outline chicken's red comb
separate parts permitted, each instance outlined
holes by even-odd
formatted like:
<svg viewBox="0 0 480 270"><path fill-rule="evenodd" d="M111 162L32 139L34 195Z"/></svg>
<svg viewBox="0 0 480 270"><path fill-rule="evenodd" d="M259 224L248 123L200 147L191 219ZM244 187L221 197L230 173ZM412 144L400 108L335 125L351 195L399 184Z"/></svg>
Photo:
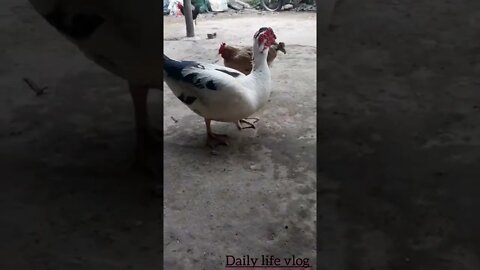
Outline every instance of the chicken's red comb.
<svg viewBox="0 0 480 270"><path fill-rule="evenodd" d="M222 42L219 48L219 52L217 53L222 54L226 46L226 43Z"/></svg>

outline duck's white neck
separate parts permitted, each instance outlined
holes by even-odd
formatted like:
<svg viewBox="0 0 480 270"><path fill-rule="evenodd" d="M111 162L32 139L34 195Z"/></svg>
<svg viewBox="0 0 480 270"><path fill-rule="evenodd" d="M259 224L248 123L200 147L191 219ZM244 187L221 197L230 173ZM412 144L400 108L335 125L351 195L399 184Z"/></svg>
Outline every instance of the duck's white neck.
<svg viewBox="0 0 480 270"><path fill-rule="evenodd" d="M252 104L256 109L256 110L266 104L270 95L271 89L271 74L267 62L268 48L264 50L264 45L259 46L257 41L254 37L253 52L254 62L252 71L247 77L253 87L251 88L252 100Z"/></svg>
<svg viewBox="0 0 480 270"><path fill-rule="evenodd" d="M257 40L254 37L253 44L253 55L254 59L253 70L252 72L258 72L263 70L268 69L267 58L269 49L264 47L264 45L259 45Z"/></svg>

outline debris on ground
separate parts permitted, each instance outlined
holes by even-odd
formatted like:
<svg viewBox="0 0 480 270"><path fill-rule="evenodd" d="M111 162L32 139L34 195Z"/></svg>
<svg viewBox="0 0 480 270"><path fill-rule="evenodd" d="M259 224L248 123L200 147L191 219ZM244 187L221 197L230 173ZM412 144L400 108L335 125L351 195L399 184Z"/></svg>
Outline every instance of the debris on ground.
<svg viewBox="0 0 480 270"><path fill-rule="evenodd" d="M216 32L214 33L207 33L207 39L212 39L216 38L217 35Z"/></svg>
<svg viewBox="0 0 480 270"><path fill-rule="evenodd" d="M228 11L228 1L226 0L209 0L210 8L212 11L217 12L221 12Z"/></svg>
<svg viewBox="0 0 480 270"><path fill-rule="evenodd" d="M45 90L48 89L48 86L42 87L40 87L34 82L30 79L28 78L23 78L23 79L27 84L36 94L38 96L45 94Z"/></svg>
<svg viewBox="0 0 480 270"><path fill-rule="evenodd" d="M287 4L283 6L282 9L283 10L289 10L293 9L294 6L291 4Z"/></svg>
<svg viewBox="0 0 480 270"><path fill-rule="evenodd" d="M252 9L251 5L245 2L238 0L229 0L228 3L228 7L234 10Z"/></svg>
<svg viewBox="0 0 480 270"><path fill-rule="evenodd" d="M262 0L248 0L244 1L240 0L191 0L194 7L199 9L202 14L211 14L215 15L217 12L236 13L251 10L261 11L262 15L266 12L261 3ZM313 1L297 1L285 4L282 8L282 11L295 11L299 12L304 11L316 11L316 6ZM183 4L183 0L164 0L164 15L181 16L175 3L179 3Z"/></svg>
<svg viewBox="0 0 480 270"><path fill-rule="evenodd" d="M298 5L294 10L298 12L307 11L316 11L316 6L314 5L303 3L302 3Z"/></svg>

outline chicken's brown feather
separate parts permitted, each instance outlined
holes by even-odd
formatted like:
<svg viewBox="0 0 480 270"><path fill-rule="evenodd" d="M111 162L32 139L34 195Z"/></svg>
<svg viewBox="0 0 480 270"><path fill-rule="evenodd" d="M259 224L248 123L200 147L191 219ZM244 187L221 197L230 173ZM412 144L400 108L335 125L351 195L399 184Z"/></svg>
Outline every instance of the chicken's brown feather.
<svg viewBox="0 0 480 270"><path fill-rule="evenodd" d="M235 69L247 75L250 73L253 67L253 51L252 47L236 47L228 45L225 45L222 50L221 54L224 59L224 66ZM270 66L277 55L277 51L280 50L285 53L284 47L284 43L282 42L278 44L276 42L269 50L267 58L267 64Z"/></svg>

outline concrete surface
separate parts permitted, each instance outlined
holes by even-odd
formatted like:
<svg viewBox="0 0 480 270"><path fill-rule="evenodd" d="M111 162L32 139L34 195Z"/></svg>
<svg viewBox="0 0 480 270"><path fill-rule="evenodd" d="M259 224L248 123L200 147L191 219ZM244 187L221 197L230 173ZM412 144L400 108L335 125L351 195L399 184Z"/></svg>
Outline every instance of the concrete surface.
<svg viewBox="0 0 480 270"><path fill-rule="evenodd" d="M160 269L161 261L158 255L162 250L160 225L162 203L159 198L152 195L151 188L153 184L150 179L131 170L132 154L135 146L133 108L126 83L93 64L34 12L27 1L5 0L0 3L0 155L1 164L0 189L0 269L9 270L38 269ZM40 85L50 86L45 95L36 96L21 79L26 76ZM152 98L152 111L160 120L161 112L155 111L155 107L161 105Z"/></svg>
<svg viewBox="0 0 480 270"><path fill-rule="evenodd" d="M479 54L480 6L478 1L395 1L354 1L344 0L335 11L328 35L320 35L318 44L319 104L318 170L319 212L318 225L320 270L331 269L380 270L386 269L461 270L480 269L479 205L480 181L480 141Z"/></svg>
<svg viewBox="0 0 480 270"><path fill-rule="evenodd" d="M182 39L185 34L184 18L167 18L165 25L165 52L170 58L186 60L195 59L213 63L220 59L218 48L221 42L234 45L252 45L253 35L261 26L272 26L278 41L285 41L287 54L279 54L271 69L274 85L271 100L257 115L260 119L257 130L238 131L233 123L213 123L213 130L231 136L231 145L227 147L218 147L213 155L205 146L206 133L203 119L192 112L177 99L165 84L164 101L164 141L165 265L165 269L221 269L226 262L226 254L238 257L248 255L260 258L264 255L273 255L280 258L292 256L308 258L310 265L315 265L316 249L316 177L315 173L316 133L316 36L314 31L297 31L297 29L315 29L316 18L314 13L292 14L288 13L279 15L219 16L207 21L198 19L196 33L198 39ZM217 39L207 40L207 33L217 32Z"/></svg>

